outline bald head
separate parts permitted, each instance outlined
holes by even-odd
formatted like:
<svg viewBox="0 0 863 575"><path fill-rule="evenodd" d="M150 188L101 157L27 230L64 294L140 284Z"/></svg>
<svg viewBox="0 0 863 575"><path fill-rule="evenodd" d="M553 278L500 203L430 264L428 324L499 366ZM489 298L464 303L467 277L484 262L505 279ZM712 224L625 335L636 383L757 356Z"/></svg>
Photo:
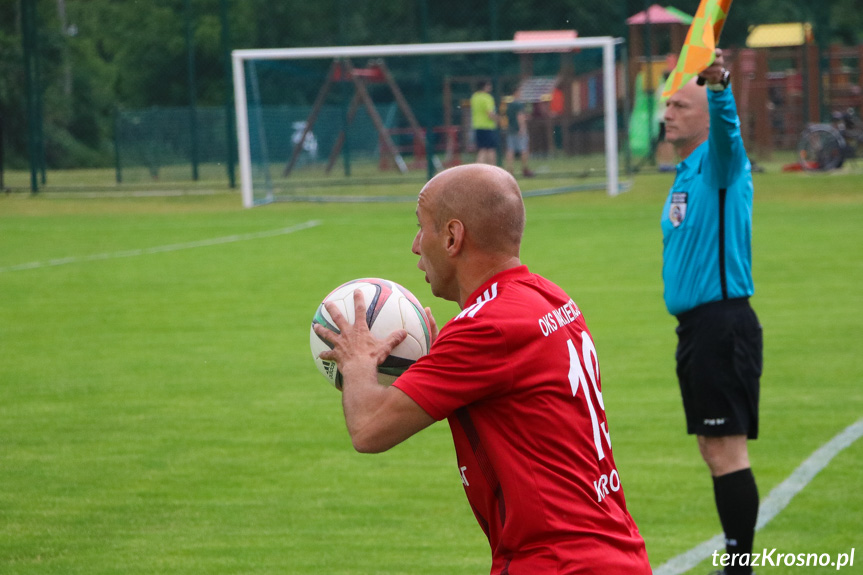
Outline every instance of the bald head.
<svg viewBox="0 0 863 575"><path fill-rule="evenodd" d="M467 238L474 247L489 253L500 253L512 256L518 256L525 223L525 213L521 192L515 179L506 171L498 167L484 164L467 164L443 171L430 180L420 194L422 200L429 202L438 230L453 218L461 221L464 226Z"/></svg>
<svg viewBox="0 0 863 575"><path fill-rule="evenodd" d="M695 77L691 79L679 89L678 94L687 99L695 106L706 112L709 111L707 96L707 90L705 86L697 83L698 78Z"/></svg>

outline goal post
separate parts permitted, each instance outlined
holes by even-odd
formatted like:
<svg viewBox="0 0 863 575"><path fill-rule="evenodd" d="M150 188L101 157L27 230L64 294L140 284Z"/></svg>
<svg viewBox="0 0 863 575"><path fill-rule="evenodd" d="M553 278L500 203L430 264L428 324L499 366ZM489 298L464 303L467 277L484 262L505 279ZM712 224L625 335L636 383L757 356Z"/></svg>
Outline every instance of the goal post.
<svg viewBox="0 0 863 575"><path fill-rule="evenodd" d="M405 98L386 69L378 76L374 69L355 70L350 59L384 59L388 62L408 58L418 84L425 84L426 94L440 92L427 84L432 81L422 71L422 58L451 57L455 63L440 63L453 67L471 55L488 55L493 65L483 73L490 78L497 73L498 55L508 55L510 69L526 54L569 54L590 49L601 50L601 67L591 79L590 92L581 98L596 104L602 139L604 162L604 187L611 196L620 191L618 106L622 91L620 84L625 75L618 66L615 48L624 41L611 37L586 37L559 40L497 41L264 49L240 49L232 51L232 62L238 154L243 205L249 207L282 199L274 184L276 176L295 177L290 173L299 152L309 155L312 148L317 152L316 131L322 130L320 113L325 100L332 99L333 80L340 80L354 96L343 96L338 120L330 120L330 124L339 124L339 136L329 138L343 144L349 129L371 141L381 168L388 162L399 167L389 173L406 172L403 155L412 154L417 167L426 153L428 171L416 167L412 173L426 176L443 166L437 154L468 151L460 143L468 140L467 129L460 130L458 143L451 142L456 126L418 126L412 112L405 109ZM271 87L276 81L259 78L273 66L296 66L280 73L286 78L314 76L308 70L317 62L316 98L308 79L303 113L295 112L290 120L270 115L277 104L263 101L262 91L293 92L300 88L290 79L279 80L278 88ZM372 103L365 87L382 78L389 82L394 101L390 108L380 109L378 102ZM350 175L350 150L335 149L334 143L326 171L328 175L337 155L344 154L345 173ZM294 127L292 137L282 136L281 148L275 149L273 130L288 123ZM410 128L401 122L403 130L399 130L398 120L388 123L384 118L396 117L401 110L410 121ZM353 125L358 110L368 117L364 125ZM288 194L286 199L311 199L304 195ZM331 195L321 194L316 200L326 200ZM435 149L431 133L440 142ZM401 141L412 137L407 146ZM427 134L423 142L418 134ZM336 65L343 60L346 66Z"/></svg>

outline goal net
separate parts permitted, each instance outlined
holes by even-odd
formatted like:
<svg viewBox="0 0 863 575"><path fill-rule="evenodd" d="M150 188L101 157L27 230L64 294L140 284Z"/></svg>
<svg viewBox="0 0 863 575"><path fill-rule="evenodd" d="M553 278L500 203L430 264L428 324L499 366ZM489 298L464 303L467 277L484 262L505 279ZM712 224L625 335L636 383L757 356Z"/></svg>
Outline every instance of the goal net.
<svg viewBox="0 0 863 575"><path fill-rule="evenodd" d="M477 149L471 116L471 96L487 81L491 81L497 116L495 161L515 174L527 195L600 188L616 195L621 188L619 173L619 142L627 142L618 123L618 113L624 109L625 75L617 57L622 41L610 37L527 40L280 49L235 50L232 54L239 163L243 202L246 207L277 201L394 201L415 198L421 184L437 171L453 165L476 161ZM519 125L528 142L528 154L518 153Z"/></svg>

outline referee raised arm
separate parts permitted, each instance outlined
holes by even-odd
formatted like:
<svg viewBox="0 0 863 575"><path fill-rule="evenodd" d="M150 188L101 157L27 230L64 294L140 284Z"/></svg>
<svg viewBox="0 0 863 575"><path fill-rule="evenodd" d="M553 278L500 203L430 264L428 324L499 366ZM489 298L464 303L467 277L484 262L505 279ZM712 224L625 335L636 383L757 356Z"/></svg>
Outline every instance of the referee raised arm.
<svg viewBox="0 0 863 575"><path fill-rule="evenodd" d="M696 434L700 452L712 475L717 508L731 562L724 574L751 573L748 559L752 549L759 502L756 483L750 465L747 442L758 437L758 412L762 355L762 328L748 300L754 291L751 269L751 244L753 189L751 167L741 138L740 123L721 50L716 51L716 61L700 75L707 85L699 85L694 79L669 98L665 115L666 137L682 159L662 212L664 298L668 311L678 318L677 372L689 434Z"/></svg>

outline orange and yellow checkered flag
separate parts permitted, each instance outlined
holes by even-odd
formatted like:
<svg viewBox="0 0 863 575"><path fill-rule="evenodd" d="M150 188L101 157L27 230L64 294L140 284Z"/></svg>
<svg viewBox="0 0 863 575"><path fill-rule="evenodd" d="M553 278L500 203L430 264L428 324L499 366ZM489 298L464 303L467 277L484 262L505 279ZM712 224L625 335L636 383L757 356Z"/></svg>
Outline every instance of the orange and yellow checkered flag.
<svg viewBox="0 0 863 575"><path fill-rule="evenodd" d="M701 0L700 4L690 27L675 68L667 79L661 98L664 101L677 91L690 80L708 67L715 59L715 50L723 27L725 23L732 0Z"/></svg>

